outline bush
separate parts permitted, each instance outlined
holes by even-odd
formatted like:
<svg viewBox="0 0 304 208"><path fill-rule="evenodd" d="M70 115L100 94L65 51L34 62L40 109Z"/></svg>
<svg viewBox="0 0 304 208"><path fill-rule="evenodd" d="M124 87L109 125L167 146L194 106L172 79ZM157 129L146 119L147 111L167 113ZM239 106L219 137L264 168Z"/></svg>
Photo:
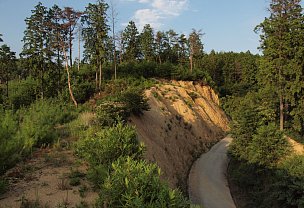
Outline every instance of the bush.
<svg viewBox="0 0 304 208"><path fill-rule="evenodd" d="M257 134L253 135L253 139L249 146L249 151L248 158L249 162L255 163L259 165L264 166L270 167L275 166L280 159L285 156L290 149L290 146L287 140L283 136L282 132L280 132L275 124L272 123L266 126L262 126L257 129Z"/></svg>
<svg viewBox="0 0 304 208"><path fill-rule="evenodd" d="M181 194L178 190L172 190L165 184L160 181L160 169L154 164L149 164L143 160L135 161L128 157L119 160L112 164L113 171L106 179L104 183L97 203L97 207L128 207L132 208L153 207L189 207L189 203Z"/></svg>
<svg viewBox="0 0 304 208"><path fill-rule="evenodd" d="M37 80L31 77L26 78L28 79L17 81L13 81L9 82L9 98L7 102L7 104L12 106L14 109L18 109L22 107L26 107L28 106L36 100L38 90L39 86Z"/></svg>
<svg viewBox="0 0 304 208"><path fill-rule="evenodd" d="M110 127L116 125L120 120L124 121L126 120L128 116L128 112L126 106L125 108L125 104L118 102L114 102L108 101L110 102L105 101L97 107L96 112L97 122L98 120L99 125L103 126L104 127Z"/></svg>
<svg viewBox="0 0 304 208"><path fill-rule="evenodd" d="M21 156L21 154L23 146L23 142L22 138L17 136L17 133L19 129L18 120L18 116L12 111L0 109L0 114L2 115L0 118L0 174L6 170L8 168L15 164L15 163Z"/></svg>
<svg viewBox="0 0 304 208"><path fill-rule="evenodd" d="M102 129L95 133L95 135L90 134L85 139L81 139L77 142L75 151L77 155L84 158L89 162L91 167L99 165L103 165L107 167L111 166L112 162L116 161L119 157L130 156L131 158L138 159L142 157L144 149L143 145L138 143L136 132L134 127L124 126L120 121L116 126L106 129Z"/></svg>
<svg viewBox="0 0 304 208"><path fill-rule="evenodd" d="M55 129L56 125L65 123L75 118L75 114L71 110L71 109L66 106L64 106L57 102L52 100L38 100L29 107L29 109L25 109L23 113L23 117L22 122L20 126L20 137L24 139L25 143L25 149L30 149L34 146L39 147L42 145L47 145L52 143L57 139L58 135Z"/></svg>
<svg viewBox="0 0 304 208"><path fill-rule="evenodd" d="M273 185L272 198L279 201L280 205L283 207L304 207L304 156L302 155L300 156L294 156L286 160L279 165L279 169L277 170L275 175L276 181Z"/></svg>
<svg viewBox="0 0 304 208"><path fill-rule="evenodd" d="M125 92L121 95L121 99L124 104L128 114L133 114L137 116L142 115L143 113L143 111L147 111L150 109L149 106L148 102L144 95L139 91L134 90L130 90Z"/></svg>
<svg viewBox="0 0 304 208"><path fill-rule="evenodd" d="M110 98L112 99L105 100L98 106L96 111L97 119L100 125L105 127L106 126L112 126L116 124L120 121L126 121L128 117L132 114L139 116L145 111L149 110L149 106L147 100L141 92L135 89L132 89L125 91L120 94L115 96Z"/></svg>

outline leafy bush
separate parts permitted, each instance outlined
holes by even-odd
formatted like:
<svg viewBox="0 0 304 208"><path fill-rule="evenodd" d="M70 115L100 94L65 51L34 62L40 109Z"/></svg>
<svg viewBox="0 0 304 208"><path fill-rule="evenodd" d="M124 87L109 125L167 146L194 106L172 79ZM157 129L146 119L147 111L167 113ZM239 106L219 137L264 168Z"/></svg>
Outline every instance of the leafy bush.
<svg viewBox="0 0 304 208"><path fill-rule="evenodd" d="M283 136L282 132L280 132L275 124L272 123L266 126L262 126L257 129L257 134L253 135L253 139L249 146L249 151L248 158L250 162L258 164L258 165L271 167L276 165L279 159L280 159L287 154L288 150L290 150L290 146L287 140Z"/></svg>
<svg viewBox="0 0 304 208"><path fill-rule="evenodd" d="M133 114L137 116L141 115L144 112L142 111L147 111L150 109L149 106L147 99L144 96L140 91L130 90L123 93L122 92L121 99L122 101L125 105L126 110L127 108L127 113L129 113Z"/></svg>
<svg viewBox="0 0 304 208"><path fill-rule="evenodd" d="M25 148L30 148L34 146L38 146L51 144L58 136L58 135L55 129L56 125L65 123L75 118L75 114L73 114L71 110L66 106L61 105L61 104L51 100L38 100L29 107L23 114L22 122L20 126L20 137L24 138L25 144Z"/></svg>
<svg viewBox="0 0 304 208"><path fill-rule="evenodd" d="M96 111L97 119L100 125L103 126L112 126L118 123L120 120L125 121L132 114L136 115L137 116L141 115L143 112L149 110L149 106L147 100L141 92L136 90L131 89L126 91L125 91L114 97L111 97L111 99L105 100L98 106Z"/></svg>
<svg viewBox="0 0 304 208"><path fill-rule="evenodd" d="M276 181L273 185L272 198L279 201L280 205L283 207L304 207L304 156L303 155L299 156L294 156L286 160L280 164L277 171L275 175Z"/></svg>
<svg viewBox="0 0 304 208"><path fill-rule="evenodd" d="M100 130L93 135L89 135L85 138L78 141L76 145L76 154L86 159L90 164L93 167L97 165L104 165L108 167L115 161L120 157L129 156L135 159L141 158L143 153L144 149L143 145L138 143L136 132L134 128L135 127L125 126L121 123L119 123L115 126L110 128Z"/></svg>
<svg viewBox="0 0 304 208"><path fill-rule="evenodd" d="M23 142L22 138L17 136L17 133L19 129L18 120L18 116L12 111L0 109L0 114L2 115L0 118L0 173L1 173L9 167L10 167L15 164L15 163L21 156L21 154L23 146Z"/></svg>
<svg viewBox="0 0 304 208"><path fill-rule="evenodd" d="M9 98L7 102L7 104L12 106L15 109L19 109L19 108L28 106L36 100L38 88L39 88L38 81L31 77L26 78L28 79L17 81L18 80L9 82Z"/></svg>
<svg viewBox="0 0 304 208"><path fill-rule="evenodd" d="M101 207L105 206L110 208L113 207L130 207L134 208L151 207L189 207L189 203L178 190L172 190L165 184L160 181L160 169L154 164L149 164L142 160L136 161L129 157L125 158L122 158L112 164L113 171L106 179L104 183L97 203L97 207Z"/></svg>
<svg viewBox="0 0 304 208"><path fill-rule="evenodd" d="M107 102L105 101L97 107L96 112L97 119L99 124L104 127L108 126L110 127L115 125L121 120L123 121L127 119L128 115L128 112L126 106L125 108L125 104L118 102Z"/></svg>

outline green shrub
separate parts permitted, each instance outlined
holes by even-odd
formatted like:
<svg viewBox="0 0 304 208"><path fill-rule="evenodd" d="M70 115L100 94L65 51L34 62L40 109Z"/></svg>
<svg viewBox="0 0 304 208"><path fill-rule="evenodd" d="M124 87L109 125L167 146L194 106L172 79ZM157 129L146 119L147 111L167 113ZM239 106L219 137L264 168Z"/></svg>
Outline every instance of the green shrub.
<svg viewBox="0 0 304 208"><path fill-rule="evenodd" d="M283 207L304 207L304 156L302 155L300 156L294 156L289 158L279 165L279 169L277 170L275 175L276 181L273 185L273 190L271 196L273 200L278 200L280 205Z"/></svg>
<svg viewBox="0 0 304 208"><path fill-rule="evenodd" d="M119 102L117 102L105 101L97 107L96 112L96 114L97 120L100 126L106 127L106 126L110 127L115 125L121 120L123 121L127 119L128 115L128 113L127 109L123 103Z"/></svg>
<svg viewBox="0 0 304 208"><path fill-rule="evenodd" d="M136 115L137 116L142 115L143 113L143 111L147 111L150 109L149 106L148 102L144 95L139 91L134 90L131 90L124 92L121 97L122 102L125 104L125 108L127 109L127 113Z"/></svg>
<svg viewBox="0 0 304 208"><path fill-rule="evenodd" d="M287 140L283 136L282 132L280 132L275 124L272 123L266 126L262 126L257 129L257 134L253 135L253 139L248 148L249 149L248 160L253 163L263 166L272 167L270 166L275 166L278 161L287 154L290 149L290 146Z"/></svg>
<svg viewBox="0 0 304 208"><path fill-rule="evenodd" d="M97 203L97 207L128 207L132 208L153 207L190 207L188 202L178 190L172 190L165 184L160 181L160 169L154 164L149 164L142 160L137 161L133 160L129 157L125 158L122 158L112 164L113 171L106 179L102 187L100 195Z"/></svg>
<svg viewBox="0 0 304 208"><path fill-rule="evenodd" d="M97 107L96 114L98 122L101 126L112 126L116 124L121 120L126 121L128 117L132 114L139 116L145 111L149 110L148 101L140 91L130 89L130 90L125 91L120 94L115 96L110 98L112 99L105 100Z"/></svg>
<svg viewBox="0 0 304 208"><path fill-rule="evenodd" d="M27 109L24 110L23 115L22 122L20 125L20 137L24 139L25 143L25 149L30 149L34 146L40 147L42 145L47 145L52 143L58 138L58 134L55 128L57 124L62 124L71 120L75 118L75 115L70 108L52 100L39 100L34 103Z"/></svg>
<svg viewBox="0 0 304 208"><path fill-rule="evenodd" d="M19 108L28 106L35 101L37 96L38 96L37 91L38 93L39 84L37 80L31 77L26 78L28 79L17 81L18 80L9 82L9 99L7 100L7 104L12 106L15 109L19 109Z"/></svg>
<svg viewBox="0 0 304 208"><path fill-rule="evenodd" d="M124 126L120 121L116 126L106 129L102 129L95 133L95 135L90 134L85 139L81 139L77 142L75 151L77 155L81 157L86 159L90 164L93 167L97 165L105 165L106 167L110 167L110 165L120 157L129 156L135 159L141 158L143 153L144 149L143 145L138 143L136 132L134 127Z"/></svg>
<svg viewBox="0 0 304 208"><path fill-rule="evenodd" d="M19 126L18 121L18 115L16 114L12 111L0 109L0 114L2 115L0 118L0 174L8 168L15 164L16 161L20 159L23 147L23 139L20 137L18 135Z"/></svg>

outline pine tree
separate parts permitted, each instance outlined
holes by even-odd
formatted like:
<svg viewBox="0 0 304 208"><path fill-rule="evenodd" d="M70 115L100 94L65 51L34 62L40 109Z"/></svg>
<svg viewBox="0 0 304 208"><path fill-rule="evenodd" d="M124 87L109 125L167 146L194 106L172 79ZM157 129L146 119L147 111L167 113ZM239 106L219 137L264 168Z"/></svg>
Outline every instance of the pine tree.
<svg viewBox="0 0 304 208"><path fill-rule="evenodd" d="M105 44L108 38L109 27L107 24L106 12L108 8L108 6L103 0L99 0L96 4L89 4L86 8L82 21L84 24L83 33L82 31L84 42L84 46L85 50L84 52L86 59L96 66L96 88L101 88L102 70L102 65L105 59L106 48ZM98 70L99 72L99 83L98 80Z"/></svg>
<svg viewBox="0 0 304 208"><path fill-rule="evenodd" d="M203 35L201 32L201 30L198 30L192 29L192 31L189 36L188 41L189 47L189 51L190 69L190 73L192 73L193 69L194 67L195 69L195 61L203 55L203 45L201 40L201 36Z"/></svg>
<svg viewBox="0 0 304 208"><path fill-rule="evenodd" d="M46 21L47 7L43 6L41 2L39 2L32 11L32 15L25 20L27 26L24 33L25 35L23 39L24 44L22 52L21 57L27 61L23 62L26 63L25 68L27 68L34 77L39 77L40 83L40 95L43 99L45 89L44 82L44 74L46 70L46 61L45 46L48 34L46 27Z"/></svg>
<svg viewBox="0 0 304 208"><path fill-rule="evenodd" d="M123 39L125 47L125 54L124 56L125 60L132 61L138 60L140 56L140 48L139 33L135 24L135 22L131 21L129 23L123 32Z"/></svg>
<svg viewBox="0 0 304 208"><path fill-rule="evenodd" d="M140 35L140 43L142 54L144 59L148 61L153 61L155 52L154 35L154 34L153 30L149 24L145 25L141 34Z"/></svg>
<svg viewBox="0 0 304 208"><path fill-rule="evenodd" d="M270 6L270 17L265 19L261 24L257 26L256 30L261 32L261 48L264 55L261 61L260 68L259 81L261 85L277 92L279 103L279 110L280 130L284 130L285 119L287 116L288 109L295 101L295 95L297 91L303 91L303 86L296 90L292 89L303 79L302 73L303 73L301 65L303 61L296 57L303 46L302 42L303 40L303 20L302 9L300 4L300 0L272 0Z"/></svg>
<svg viewBox="0 0 304 208"><path fill-rule="evenodd" d="M65 29L67 33L66 36L68 44L69 55L70 65L71 67L73 64L73 58L72 56L74 35L74 31L77 25L77 23L80 18L82 14L82 12L76 11L73 8L69 7L65 7L61 14L61 20L63 24L62 25L63 29Z"/></svg>
<svg viewBox="0 0 304 208"><path fill-rule="evenodd" d="M6 88L6 95L8 98L9 94L9 81L11 78L12 71L16 68L16 61L15 52L12 52L8 46L4 44L0 48L0 83L5 82Z"/></svg>

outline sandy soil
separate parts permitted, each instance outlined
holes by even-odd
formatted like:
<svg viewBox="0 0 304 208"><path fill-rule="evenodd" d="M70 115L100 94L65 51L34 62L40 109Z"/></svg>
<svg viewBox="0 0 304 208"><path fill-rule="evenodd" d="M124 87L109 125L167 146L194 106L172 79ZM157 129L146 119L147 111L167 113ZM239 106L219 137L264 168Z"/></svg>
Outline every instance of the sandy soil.
<svg viewBox="0 0 304 208"><path fill-rule="evenodd" d="M70 185L70 180L69 176L73 170L82 173L86 173L86 165L77 162L70 150L55 150L46 149L35 152L30 160L20 163L15 167L6 173L5 178L9 180L9 186L10 190L4 195L1 196L0 201L0 208L16 208L26 204L29 206L31 204L38 203L42 207L74 207L82 202L86 202L88 204L94 203L99 194L92 191L91 186L84 177L81 178L80 185L74 186Z"/></svg>
<svg viewBox="0 0 304 208"><path fill-rule="evenodd" d="M187 194L187 180L189 172L193 162L204 152L205 152L225 135L225 131L228 130L228 120L226 116L219 106L219 99L215 92L208 86L192 82L173 81L173 82L161 84L146 91L146 94L151 110L146 112L140 117L131 116L131 124L135 125L140 140L147 146L146 157L149 161L156 162L160 167L163 173L162 178L166 180L172 188L180 187Z"/></svg>
<svg viewBox="0 0 304 208"><path fill-rule="evenodd" d="M232 198L230 192L226 175L227 175L228 160L227 151L228 146L232 140L230 137L227 137L212 147L210 151L204 154L196 161L191 169L189 176L189 196L192 203L195 204L201 205L206 208L234 208L236 207Z"/></svg>
<svg viewBox="0 0 304 208"><path fill-rule="evenodd" d="M304 145L301 144L290 138L287 138L293 149L295 154L302 155L304 154Z"/></svg>

